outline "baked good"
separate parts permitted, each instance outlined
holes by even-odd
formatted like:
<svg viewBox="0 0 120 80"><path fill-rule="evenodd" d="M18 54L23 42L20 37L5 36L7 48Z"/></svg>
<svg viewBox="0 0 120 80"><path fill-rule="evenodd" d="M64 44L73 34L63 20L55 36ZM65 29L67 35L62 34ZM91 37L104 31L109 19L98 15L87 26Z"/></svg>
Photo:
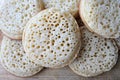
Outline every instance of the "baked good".
<svg viewBox="0 0 120 80"><path fill-rule="evenodd" d="M94 32L103 37L108 38L118 38L120 35L120 14L119 16L120 12L120 1L118 0L81 0L80 3L80 7L79 9L81 17L84 23L88 29L92 32Z"/></svg>
<svg viewBox="0 0 120 80"><path fill-rule="evenodd" d="M21 40L19 41L13 40L6 37L3 37L2 43L1 46L1 52L0 57L1 65L9 72L14 75L21 77L27 77L35 75L37 73L43 69L43 67L42 67L38 64L37 64L28 57L30 56L27 56L24 50L22 45L22 41Z"/></svg>
<svg viewBox="0 0 120 80"><path fill-rule="evenodd" d="M31 19L27 24L24 31L23 36L23 43L25 51L31 54L28 54L32 60L33 60L39 64L45 67L55 68L59 68L63 67L67 65L76 58L77 55L79 51L81 43L80 40L80 30L78 25L76 21L70 13L66 12L62 12L59 10L54 8L50 8L43 11L42 11Z"/></svg>
<svg viewBox="0 0 120 80"><path fill-rule="evenodd" d="M116 43L115 45L115 41L108 39L103 38L87 30L87 29L83 27L81 28L82 38L82 46L77 58L68 66L77 74L85 77L91 77L99 75L103 73L112 69L115 65L117 61L118 57L118 49Z"/></svg>
<svg viewBox="0 0 120 80"><path fill-rule="evenodd" d="M43 4L41 0L4 0L2 3L0 10L0 25L1 23L0 28L1 28L3 33L7 36L13 39L22 39L22 36L23 30L26 24L30 18L34 16L43 9Z"/></svg>
<svg viewBox="0 0 120 80"><path fill-rule="evenodd" d="M70 12L73 16L77 17L78 16L78 12L79 8L78 10L79 6L79 1L81 0L43 0L43 1L45 8L51 8L52 7L60 9L62 12Z"/></svg>

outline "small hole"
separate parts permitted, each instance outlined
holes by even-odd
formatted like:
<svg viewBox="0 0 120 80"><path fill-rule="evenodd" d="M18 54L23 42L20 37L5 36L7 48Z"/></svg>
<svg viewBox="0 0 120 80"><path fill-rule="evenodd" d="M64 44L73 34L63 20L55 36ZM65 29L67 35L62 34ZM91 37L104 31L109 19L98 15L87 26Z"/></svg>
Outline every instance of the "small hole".
<svg viewBox="0 0 120 80"><path fill-rule="evenodd" d="M66 51L69 52L69 50Z"/></svg>
<svg viewBox="0 0 120 80"><path fill-rule="evenodd" d="M58 36L58 38L61 38L61 36Z"/></svg>
<svg viewBox="0 0 120 80"><path fill-rule="evenodd" d="M67 45L68 46L70 46L69 42Z"/></svg>
<svg viewBox="0 0 120 80"><path fill-rule="evenodd" d="M56 48L59 50L60 50L60 47Z"/></svg>
<svg viewBox="0 0 120 80"><path fill-rule="evenodd" d="M37 46L37 49L41 48L39 47L41 46Z"/></svg>
<svg viewBox="0 0 120 80"><path fill-rule="evenodd" d="M66 41L68 41L68 38L66 38Z"/></svg>
<svg viewBox="0 0 120 80"><path fill-rule="evenodd" d="M59 56L62 56L62 54L59 54Z"/></svg>
<svg viewBox="0 0 120 80"><path fill-rule="evenodd" d="M51 53L53 53L53 50L51 50Z"/></svg>
<svg viewBox="0 0 120 80"><path fill-rule="evenodd" d="M64 46L64 44L61 44L61 46Z"/></svg>
<svg viewBox="0 0 120 80"><path fill-rule="evenodd" d="M32 6L35 7L35 5Z"/></svg>
<svg viewBox="0 0 120 80"><path fill-rule="evenodd" d="M32 45L33 49L35 46L36 45Z"/></svg>
<svg viewBox="0 0 120 80"><path fill-rule="evenodd" d="M67 56L67 54L64 55Z"/></svg>
<svg viewBox="0 0 120 80"><path fill-rule="evenodd" d="M46 49L43 50L46 51Z"/></svg>
<svg viewBox="0 0 120 80"><path fill-rule="evenodd" d="M24 66L26 63L23 63Z"/></svg>
<svg viewBox="0 0 120 80"><path fill-rule="evenodd" d="M43 57L43 55L40 56Z"/></svg>
<svg viewBox="0 0 120 80"><path fill-rule="evenodd" d="M49 49L50 49L50 46L46 47Z"/></svg>
<svg viewBox="0 0 120 80"><path fill-rule="evenodd" d="M56 58L53 59L56 60Z"/></svg>

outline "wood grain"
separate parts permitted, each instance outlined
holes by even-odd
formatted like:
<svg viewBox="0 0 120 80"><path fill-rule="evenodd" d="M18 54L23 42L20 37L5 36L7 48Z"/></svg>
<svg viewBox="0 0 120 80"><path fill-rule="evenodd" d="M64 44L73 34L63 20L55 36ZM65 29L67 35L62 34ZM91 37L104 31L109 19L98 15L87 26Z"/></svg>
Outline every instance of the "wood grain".
<svg viewBox="0 0 120 80"><path fill-rule="evenodd" d="M60 69L51 69L47 68L49 69L46 68L44 69L40 72L34 76L27 78L20 78L13 75L8 72L4 69L3 68L0 64L0 80L120 80L120 59L119 59L117 64L116 65L112 70L101 75L96 77L89 78L85 78L81 76L79 76L73 72L71 71L69 67L65 67ZM0 31L0 43L2 39L2 35Z"/></svg>

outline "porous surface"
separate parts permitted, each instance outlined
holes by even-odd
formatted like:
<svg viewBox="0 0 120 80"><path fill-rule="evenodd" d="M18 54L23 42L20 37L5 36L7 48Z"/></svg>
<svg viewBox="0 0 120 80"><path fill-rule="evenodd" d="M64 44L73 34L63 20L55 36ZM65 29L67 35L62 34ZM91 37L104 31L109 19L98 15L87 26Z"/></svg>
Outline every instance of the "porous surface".
<svg viewBox="0 0 120 80"><path fill-rule="evenodd" d="M73 63L69 65L69 66L73 71L79 75L86 77L90 77L99 75L103 73L104 72L111 70L116 63L118 58L118 50L117 46L114 41L113 41L109 39L105 39L96 35L97 34L92 33L85 28L83 27L81 28L82 36L82 47L78 55L78 56Z"/></svg>
<svg viewBox="0 0 120 80"><path fill-rule="evenodd" d="M23 49L22 45L22 41L20 41L12 40L6 37L4 37L2 41L1 50L0 56L1 64L7 71L17 76L22 77L27 77L32 76L37 73L41 70L42 70L43 66L42 68L39 64L37 64L33 61L31 61L31 60L26 54Z"/></svg>
<svg viewBox="0 0 120 80"><path fill-rule="evenodd" d="M87 28L91 31L97 33L97 34L102 36L106 38L118 38L120 35L120 14L119 16L120 12L120 0L81 0L80 7L80 14Z"/></svg>
<svg viewBox="0 0 120 80"><path fill-rule="evenodd" d="M25 51L31 54L27 54L29 55L31 59L36 60L34 61L40 64L45 67L58 68L68 65L76 56L80 48L81 43L80 38L80 30L77 23L70 13L64 13L59 11L59 10L52 8L51 8L40 12L39 14L34 17L28 22L26 26L23 35L23 43Z"/></svg>
<svg viewBox="0 0 120 80"><path fill-rule="evenodd" d="M16 39L21 39L22 37L23 30L26 24L30 18L34 16L40 11L43 9L43 4L41 0L4 0L2 3L1 7L0 5L0 25L1 23L0 27L5 35L6 35L11 38Z"/></svg>
<svg viewBox="0 0 120 80"><path fill-rule="evenodd" d="M78 10L79 2L81 0L43 0L45 7L45 8L49 8L54 7L59 9L63 12L70 12L73 16L77 16L78 14L78 12L79 8Z"/></svg>

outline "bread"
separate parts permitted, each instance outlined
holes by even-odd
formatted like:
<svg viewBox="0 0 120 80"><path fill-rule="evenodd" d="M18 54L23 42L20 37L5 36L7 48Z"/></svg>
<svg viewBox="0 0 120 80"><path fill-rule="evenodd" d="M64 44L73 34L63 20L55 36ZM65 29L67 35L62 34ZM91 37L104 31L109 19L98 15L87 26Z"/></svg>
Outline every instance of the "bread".
<svg viewBox="0 0 120 80"><path fill-rule="evenodd" d="M108 71L112 69L116 63L118 58L118 50L117 46L113 40L107 39L100 37L97 35L93 33L92 33L85 28L83 27L81 28L82 38L82 47L79 53L77 58L74 60L75 61L68 66L77 74L85 77L91 77L99 75L103 73L104 72Z"/></svg>
<svg viewBox="0 0 120 80"><path fill-rule="evenodd" d="M120 15L119 17L120 12L119 5L120 5L120 1L118 0L81 0L80 4L80 8L79 9L81 17L86 26L90 31L94 32L103 37L108 38L118 38L120 35Z"/></svg>
<svg viewBox="0 0 120 80"><path fill-rule="evenodd" d="M63 67L67 65L72 61L74 60L74 59L77 55L80 48L81 43L80 40L80 30L78 25L76 21L70 13L66 12L60 12L60 10L54 8L50 8L43 11L42 11L30 20L27 24L25 28L23 38L23 42L24 48L27 53L31 53L32 54L28 54L32 60L33 60L39 64L45 67L55 68L59 68Z"/></svg>
<svg viewBox="0 0 120 80"><path fill-rule="evenodd" d="M0 19L0 25L1 23L0 28L1 28L3 33L9 37L13 39L22 39L22 36L23 30L26 24L30 18L34 16L40 11L43 9L43 4L41 0L4 0L2 3L0 10L0 16L1 14Z"/></svg>
<svg viewBox="0 0 120 80"><path fill-rule="evenodd" d="M3 37L1 48L1 52L0 57L1 64L6 70L14 75L21 77L27 77L32 76L39 72L41 69L42 71L43 66L42 68L39 64L37 64L28 57L30 56L27 56L24 50L22 45L22 41L18 41L10 39L6 37Z"/></svg>
<svg viewBox="0 0 120 80"><path fill-rule="evenodd" d="M78 12L79 8L78 10L79 2L81 0L43 0L45 7L45 8L49 8L54 7L59 9L63 12L70 12L73 16L77 17L78 16Z"/></svg>

